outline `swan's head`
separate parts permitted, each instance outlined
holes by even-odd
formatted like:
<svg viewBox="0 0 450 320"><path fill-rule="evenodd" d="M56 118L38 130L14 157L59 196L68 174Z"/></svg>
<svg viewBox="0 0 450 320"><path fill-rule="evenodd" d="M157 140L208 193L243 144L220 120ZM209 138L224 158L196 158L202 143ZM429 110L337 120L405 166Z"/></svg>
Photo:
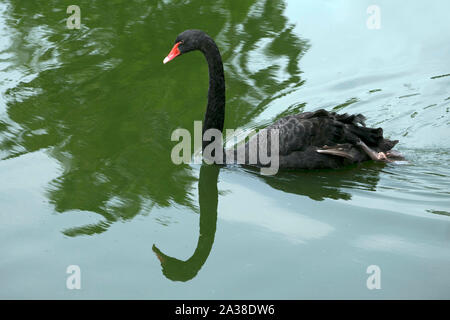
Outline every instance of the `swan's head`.
<svg viewBox="0 0 450 320"><path fill-rule="evenodd" d="M175 41L173 48L167 56L163 61L164 64L172 60L176 57L185 53L196 50L201 50L203 42L206 40L211 38L207 34L200 30L186 30L178 35Z"/></svg>

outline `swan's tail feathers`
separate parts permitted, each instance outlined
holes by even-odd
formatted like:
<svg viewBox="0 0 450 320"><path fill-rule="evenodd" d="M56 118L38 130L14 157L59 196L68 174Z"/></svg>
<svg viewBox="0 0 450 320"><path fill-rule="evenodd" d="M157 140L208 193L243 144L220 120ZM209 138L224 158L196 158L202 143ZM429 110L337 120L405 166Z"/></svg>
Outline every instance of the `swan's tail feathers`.
<svg viewBox="0 0 450 320"><path fill-rule="evenodd" d="M370 147L378 152L385 152L391 150L398 142L398 140L390 140L383 137L383 128L372 128L366 127L365 122L366 118L361 114L338 114L334 112L330 112L323 109L320 109L313 112L305 112L301 117L305 119L317 117L325 117L333 120L336 127L344 128L343 132L339 130L335 133L339 135L338 142L343 140L355 146L359 140L363 141ZM320 148L324 151L317 151L320 153L335 154L333 155L341 156L348 155L347 149L343 154L342 150L336 150Z"/></svg>
<svg viewBox="0 0 450 320"><path fill-rule="evenodd" d="M384 139L383 136L383 128L371 128L359 126L352 125L347 127L348 131L351 134L348 134L347 139L350 142L354 142L353 140L358 138L365 142L368 145L374 147L378 146Z"/></svg>
<svg viewBox="0 0 450 320"><path fill-rule="evenodd" d="M336 114L336 120L348 124L358 125L362 125L363 127L367 126L365 124L365 120L366 120L365 116L361 114L356 114L350 115L346 113L344 114Z"/></svg>
<svg viewBox="0 0 450 320"><path fill-rule="evenodd" d="M353 161L355 158L351 151L352 146L349 144L337 144L339 145L331 146L331 147L326 145L321 148L316 150L316 152L324 154L327 154L336 156L346 158Z"/></svg>
<svg viewBox="0 0 450 320"><path fill-rule="evenodd" d="M399 141L400 140L395 140L383 139L378 146L379 149L384 152L391 150Z"/></svg>

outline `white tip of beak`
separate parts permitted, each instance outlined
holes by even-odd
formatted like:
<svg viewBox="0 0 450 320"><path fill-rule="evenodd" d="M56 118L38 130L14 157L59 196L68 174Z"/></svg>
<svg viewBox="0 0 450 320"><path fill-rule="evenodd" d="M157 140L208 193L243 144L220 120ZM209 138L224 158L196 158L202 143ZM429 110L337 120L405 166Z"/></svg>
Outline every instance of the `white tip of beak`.
<svg viewBox="0 0 450 320"><path fill-rule="evenodd" d="M165 64L169 61L169 57L166 57L163 61L164 65Z"/></svg>

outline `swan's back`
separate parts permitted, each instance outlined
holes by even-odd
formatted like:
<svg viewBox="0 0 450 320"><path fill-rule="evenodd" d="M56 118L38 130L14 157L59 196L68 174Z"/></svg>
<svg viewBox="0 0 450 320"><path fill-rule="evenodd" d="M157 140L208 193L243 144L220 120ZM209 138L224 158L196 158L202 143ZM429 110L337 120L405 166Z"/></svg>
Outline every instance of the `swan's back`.
<svg viewBox="0 0 450 320"><path fill-rule="evenodd" d="M353 163L370 160L369 156L356 144L360 139L376 152L385 152L391 149L399 141L384 140L382 128L367 128L364 123L365 117L360 114L352 115L335 113L321 109L317 111L285 116L266 128L267 132L261 132L251 138L245 145L247 160L249 154L255 150L250 150L250 145L258 140L267 141L269 151L271 140L270 131L276 128L279 132L279 168L302 168L306 169L321 168L335 168ZM329 147L339 145L340 151L335 154L323 154L316 151L325 146ZM261 162L258 155L258 166L265 166Z"/></svg>

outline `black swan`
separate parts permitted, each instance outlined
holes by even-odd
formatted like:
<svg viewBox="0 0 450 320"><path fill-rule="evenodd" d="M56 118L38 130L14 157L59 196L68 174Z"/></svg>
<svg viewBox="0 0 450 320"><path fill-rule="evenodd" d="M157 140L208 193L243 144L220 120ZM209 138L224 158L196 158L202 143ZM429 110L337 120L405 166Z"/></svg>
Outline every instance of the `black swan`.
<svg viewBox="0 0 450 320"><path fill-rule="evenodd" d="M285 116L266 128L268 133L273 129L277 129L279 133L279 168L304 169L336 168L368 160L387 162L403 158L398 152L391 150L399 141L384 139L382 128L367 128L364 123L365 117L360 114L352 115L335 113L321 109L317 111ZM164 64L185 53L196 50L202 51L208 64L209 72L209 86L207 107L203 124L203 133L209 129L216 129L222 132L225 118L225 80L222 59L218 48L213 39L201 30L186 30L177 36L174 46L163 62ZM245 148L246 155L245 159L249 159L249 155L256 150L249 148L251 139L261 139L261 134L257 133L241 148ZM260 161L258 152L256 166L268 165ZM203 140L203 150L212 142ZM224 150L224 158L230 155L229 150ZM270 136L266 140L270 144ZM230 151L236 154L236 150ZM236 159L234 154L232 159Z"/></svg>

